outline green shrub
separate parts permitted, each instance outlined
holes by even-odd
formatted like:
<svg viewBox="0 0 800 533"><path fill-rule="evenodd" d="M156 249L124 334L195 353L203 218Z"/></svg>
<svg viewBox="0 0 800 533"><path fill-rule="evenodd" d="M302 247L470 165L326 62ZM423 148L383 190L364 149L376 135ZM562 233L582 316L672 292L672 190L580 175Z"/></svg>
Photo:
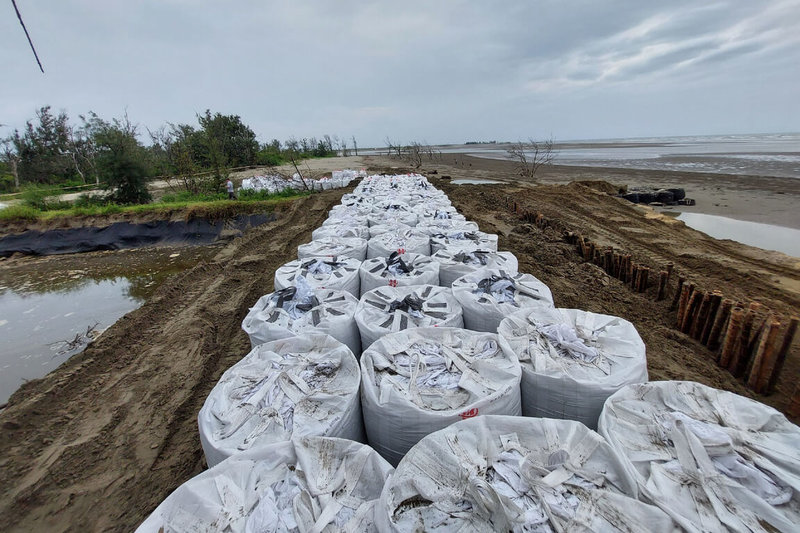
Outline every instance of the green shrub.
<svg viewBox="0 0 800 533"><path fill-rule="evenodd" d="M255 191L248 189L239 189L238 196L239 200L250 201L257 201L291 197L301 193L291 188L287 188L276 193L270 193L266 191Z"/></svg>
<svg viewBox="0 0 800 533"><path fill-rule="evenodd" d="M0 219L5 220L35 220L42 214L39 210L30 206L22 204L19 204L0 209Z"/></svg>
<svg viewBox="0 0 800 533"><path fill-rule="evenodd" d="M110 199L103 195L93 194L89 193L85 193L80 195L75 201L73 205L77 208L93 207L98 206L105 206L110 203Z"/></svg>
<svg viewBox="0 0 800 533"><path fill-rule="evenodd" d="M196 193L189 191L179 191L181 192L165 194L161 199L161 203L172 203L195 202L206 202L227 199L227 193L211 192L200 192Z"/></svg>
<svg viewBox="0 0 800 533"><path fill-rule="evenodd" d="M35 185L28 185L23 190L21 196L24 205L31 207L40 211L56 210L69 208L71 205L69 202L61 201L57 198L61 191L57 188Z"/></svg>

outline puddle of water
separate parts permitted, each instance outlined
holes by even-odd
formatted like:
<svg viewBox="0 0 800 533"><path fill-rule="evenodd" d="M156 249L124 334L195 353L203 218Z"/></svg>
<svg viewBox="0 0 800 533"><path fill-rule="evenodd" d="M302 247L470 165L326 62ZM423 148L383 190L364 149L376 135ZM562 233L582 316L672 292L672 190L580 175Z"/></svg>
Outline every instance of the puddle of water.
<svg viewBox="0 0 800 533"><path fill-rule="evenodd" d="M217 247L210 246L154 251L119 251L60 256L43 261L35 260L0 271L0 404L4 403L16 389L28 380L42 377L83 349L84 344L73 350L66 344L93 327L96 331L103 331L124 315L138 308L168 276L185 270L216 253Z"/></svg>
<svg viewBox="0 0 800 533"><path fill-rule="evenodd" d="M41 377L68 359L75 351L58 352L66 347L64 342L84 333L92 326L101 331L109 326L125 314L139 307L144 301L132 295L132 288L136 282L123 277L106 280L88 280L77 287L50 292L26 294L8 290L0 294L0 336L3 340L0 350L0 403L4 402L25 380Z"/></svg>
<svg viewBox="0 0 800 533"><path fill-rule="evenodd" d="M719 239L729 239L762 249L778 251L794 257L800 257L800 230L779 226L738 220L720 216L696 213L683 212L676 217L687 225L712 237Z"/></svg>
<svg viewBox="0 0 800 533"><path fill-rule="evenodd" d="M464 184L475 184L479 185L484 184L497 184L502 182L493 180L479 179L457 179L450 182L453 184L459 185Z"/></svg>

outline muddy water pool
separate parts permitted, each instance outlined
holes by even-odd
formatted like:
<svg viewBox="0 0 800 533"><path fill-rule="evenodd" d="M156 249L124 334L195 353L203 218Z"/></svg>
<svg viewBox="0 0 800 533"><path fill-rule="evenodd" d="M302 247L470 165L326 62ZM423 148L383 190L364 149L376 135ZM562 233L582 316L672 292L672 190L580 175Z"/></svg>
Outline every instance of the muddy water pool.
<svg viewBox="0 0 800 533"><path fill-rule="evenodd" d="M165 279L213 257L219 250L219 246L188 247L129 250L34 258L30 257L0 262L0 404L4 403L15 390L27 380L42 377L85 347L85 340L99 334L127 313L141 306Z"/></svg>
<svg viewBox="0 0 800 533"><path fill-rule="evenodd" d="M681 212L676 219L683 221L686 225L717 239L729 239L762 249L778 251L794 257L800 257L800 230L786 227L738 220L720 216L696 213Z"/></svg>

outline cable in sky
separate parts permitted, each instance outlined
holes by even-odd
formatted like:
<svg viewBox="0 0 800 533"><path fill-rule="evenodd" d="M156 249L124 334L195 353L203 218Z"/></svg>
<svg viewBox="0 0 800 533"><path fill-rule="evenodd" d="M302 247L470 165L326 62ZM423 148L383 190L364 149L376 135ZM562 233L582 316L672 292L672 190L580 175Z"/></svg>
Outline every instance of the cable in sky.
<svg viewBox="0 0 800 533"><path fill-rule="evenodd" d="M33 43L26 27L16 4L15 0L11 0L15 10L20 23L24 31L34 55L38 65L42 73L44 73L44 71Z"/></svg>

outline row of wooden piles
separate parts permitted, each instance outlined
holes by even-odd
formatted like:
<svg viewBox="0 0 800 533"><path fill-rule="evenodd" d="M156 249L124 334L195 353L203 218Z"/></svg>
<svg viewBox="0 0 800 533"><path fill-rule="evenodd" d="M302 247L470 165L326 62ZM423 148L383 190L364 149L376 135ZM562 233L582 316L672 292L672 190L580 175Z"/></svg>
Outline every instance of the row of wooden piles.
<svg viewBox="0 0 800 533"><path fill-rule="evenodd" d="M767 395L774 391L798 328L800 318L793 316L787 321L778 315L770 312L757 302L747 304L728 298L718 291L707 291L697 287L691 282L679 276L670 309L677 311L675 327L707 347L712 353L716 363L737 378L743 378L746 386L757 393ZM636 293L645 293L651 285L656 287L655 301L665 300L670 289L669 285L673 272L673 264L669 263L659 273L657 278L651 275L651 267L634 261L632 255L609 248L601 248L578 233L564 230L565 241L575 246L583 259L599 266L609 275L626 284ZM525 222L534 224L541 229L549 226L558 227L540 213L529 211L508 196L505 205ZM800 384L798 382L787 411L790 416L800 417Z"/></svg>

